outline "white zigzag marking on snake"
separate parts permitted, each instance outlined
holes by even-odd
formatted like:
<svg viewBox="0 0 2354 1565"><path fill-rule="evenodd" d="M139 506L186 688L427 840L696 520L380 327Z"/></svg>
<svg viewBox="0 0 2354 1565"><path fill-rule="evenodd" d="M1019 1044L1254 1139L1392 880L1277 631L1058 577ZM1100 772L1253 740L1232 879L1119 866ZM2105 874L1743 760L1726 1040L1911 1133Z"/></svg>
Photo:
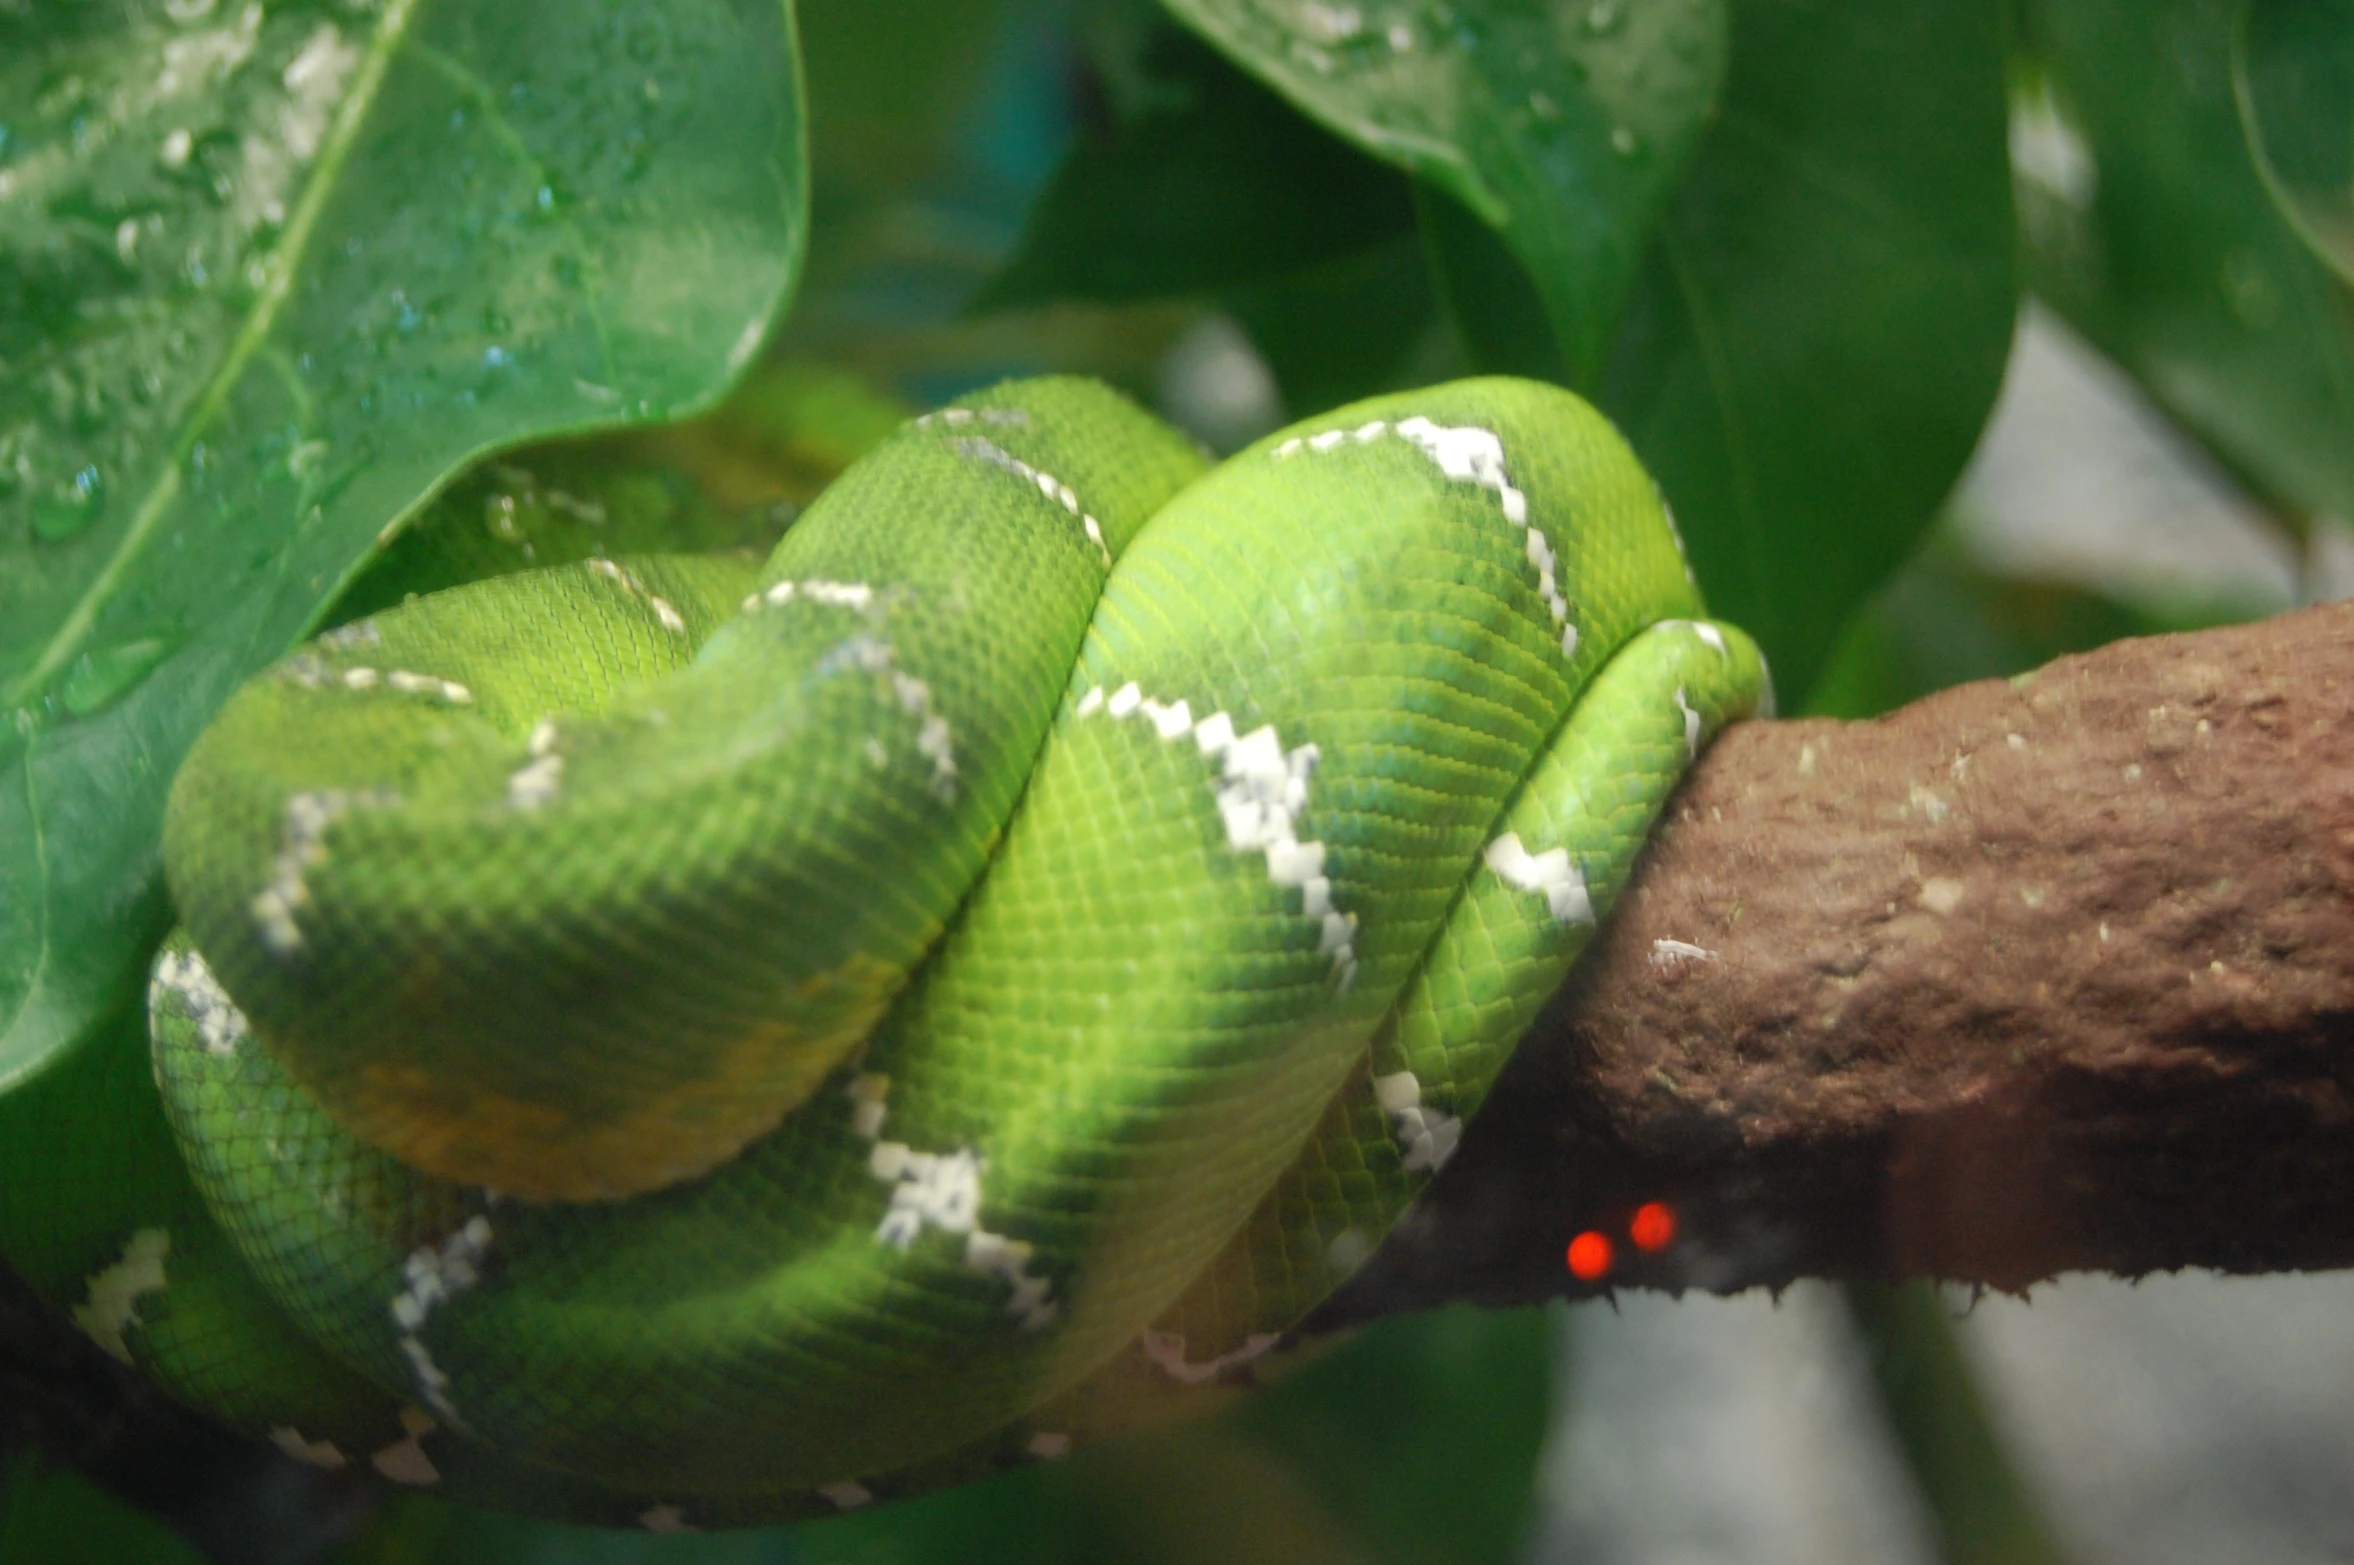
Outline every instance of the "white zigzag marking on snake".
<svg viewBox="0 0 2354 1565"><path fill-rule="evenodd" d="M494 1233L486 1217L477 1214L438 1245L421 1245L411 1252L404 1264L405 1288L390 1301L389 1312L399 1332L398 1344L413 1369L422 1399L456 1428L464 1425L448 1395L449 1379L434 1362L419 1333L437 1306L480 1283L479 1262L492 1240Z"/></svg>
<svg viewBox="0 0 2354 1565"><path fill-rule="evenodd" d="M1729 648L1720 630L1714 625L1706 622L1680 619L1668 619L1655 622L1649 629L1654 634L1688 631L1723 657L1730 657Z"/></svg>
<svg viewBox="0 0 2354 1565"><path fill-rule="evenodd" d="M1075 493L1067 484L1021 460L985 438L968 436L952 443L959 453L1000 468L1031 484L1081 522L1083 530L1108 569L1111 558L1097 519L1082 507Z"/></svg>
<svg viewBox="0 0 2354 1565"><path fill-rule="evenodd" d="M1241 1347L1200 1363L1189 1362L1186 1357L1186 1339L1181 1335L1147 1329L1140 1335L1139 1344L1148 1359L1173 1379L1185 1385L1201 1385L1215 1379L1231 1368L1237 1368L1256 1360L1277 1345L1281 1335L1274 1333L1251 1333Z"/></svg>
<svg viewBox="0 0 2354 1565"><path fill-rule="evenodd" d="M288 957L300 949L304 941L295 916L310 901L306 875L326 861L325 832L333 822L354 808L396 806L401 796L386 789L351 790L329 789L294 793L287 798L282 820L280 849L274 859L271 882L249 903L263 942L276 956Z"/></svg>
<svg viewBox="0 0 2354 1565"><path fill-rule="evenodd" d="M1409 1070L1376 1077L1373 1084L1380 1107L1392 1118L1394 1133L1404 1154L1402 1164L1406 1171L1437 1170L1450 1158L1459 1141L1462 1125L1461 1118L1424 1106L1419 1078Z"/></svg>
<svg viewBox="0 0 2354 1565"><path fill-rule="evenodd" d="M1552 918L1563 924L1595 924L1596 918L1585 878L1565 848L1556 847L1531 856L1517 832L1507 832L1489 844L1484 854L1485 864L1510 886L1545 895Z"/></svg>
<svg viewBox="0 0 2354 1565"><path fill-rule="evenodd" d="M828 652L817 665L816 673L823 678L849 666L888 677L894 698L903 711L918 720L916 747L933 764L932 791L946 803L955 797L959 776L949 724L931 708L930 691L926 682L897 668L895 650L887 643L869 634L849 638Z"/></svg>
<svg viewBox="0 0 2354 1565"><path fill-rule="evenodd" d="M1334 1271L1345 1275L1357 1269L1373 1252L1374 1240L1361 1230L1353 1227L1344 1230L1332 1239L1326 1249L1326 1259Z"/></svg>
<svg viewBox="0 0 2354 1565"><path fill-rule="evenodd" d="M294 1425L274 1425L267 1433L274 1447L293 1459L326 1471L338 1471L349 1465L348 1457L330 1440L310 1441Z"/></svg>
<svg viewBox="0 0 2354 1565"><path fill-rule="evenodd" d="M559 790L564 764L563 756L555 752L557 730L553 719L542 718L534 726L527 740L527 752L533 759L508 777L507 801L512 808L525 811L536 809L554 797Z"/></svg>
<svg viewBox="0 0 2354 1565"><path fill-rule="evenodd" d="M954 800L959 776L950 724L932 709L930 688L925 681L896 667L896 654L889 644L873 636L855 636L840 644L823 658L816 669L822 677L849 665L889 677L895 699L903 710L917 719L916 749L932 764L931 790L944 801ZM869 584L808 579L797 582L788 579L747 597L742 606L746 613L802 600L864 612L871 608L876 594ZM867 742L868 756L880 768L888 758L875 759L878 746L871 737Z"/></svg>
<svg viewBox="0 0 2354 1565"><path fill-rule="evenodd" d="M1237 737L1230 716L1222 711L1195 722L1186 700L1165 704L1147 697L1133 680L1107 696L1101 686L1091 688L1074 706L1074 717L1087 718L1100 712L1116 720L1142 715L1165 743L1191 734L1202 755L1222 762L1215 795L1231 849L1263 853L1270 879L1279 886L1301 888L1303 915L1320 921L1320 948L1331 960L1341 994L1352 986L1357 968L1354 944L1356 916L1333 907L1331 881L1324 871L1327 849L1322 841L1299 839L1296 828L1307 802L1309 780L1320 755L1313 742L1285 750L1272 723Z"/></svg>
<svg viewBox="0 0 2354 1565"><path fill-rule="evenodd" d="M87 1278L85 1301L70 1311L72 1323L113 1358L128 1365L132 1360L125 1333L140 1323L138 1300L145 1295L162 1292L167 1285L165 1263L170 1251L170 1233L159 1226L137 1229L126 1242L117 1261Z"/></svg>
<svg viewBox="0 0 2354 1565"><path fill-rule="evenodd" d="M1008 427L1030 427L1031 417L1025 410L1011 408L972 409L952 407L918 417L914 422L916 428L929 428L936 425L961 426L977 422Z"/></svg>
<svg viewBox="0 0 2354 1565"><path fill-rule="evenodd" d="M1350 430L1328 430L1310 437L1294 437L1273 448L1275 458L1290 458L1302 450L1320 453L1331 451L1352 440L1363 445L1391 432L1418 448L1452 481L1469 482L1497 493L1505 520L1525 532L1525 553L1538 575L1539 592L1560 632L1563 655L1574 655L1580 633L1569 617L1569 606L1558 580L1558 559L1543 532L1529 523L1527 496L1508 479L1501 439L1491 431L1474 426L1442 426L1423 416L1412 416L1392 425L1376 420Z"/></svg>
<svg viewBox="0 0 2354 1565"><path fill-rule="evenodd" d="M232 1056L250 1035L250 1024L225 991L202 956L192 948L184 952L168 952L157 962L150 985L150 1011L157 1009L160 995L167 992L177 997L185 1016L196 1026L201 1045L207 1053L219 1057Z"/></svg>
<svg viewBox="0 0 2354 1565"><path fill-rule="evenodd" d="M590 570L615 582L635 597L646 603L665 630L673 634L684 635L688 630L683 617L669 601L653 593L635 576L617 563L607 559L598 558L588 561Z"/></svg>
<svg viewBox="0 0 2354 1565"><path fill-rule="evenodd" d="M887 1111L890 1078L879 1073L861 1073L854 1076L843 1093L852 1105L851 1126L854 1134L873 1143L868 1166L875 1177L891 1186L890 1204L876 1230L876 1240L904 1252L927 1226L965 1235L963 1265L970 1271L1000 1279L1012 1288L1006 1309L1028 1330L1044 1329L1060 1315L1060 1304L1051 1298L1052 1280L1030 1272L1034 1246L978 1226L986 1159L970 1149L944 1154L916 1151L906 1143L878 1139Z"/></svg>
<svg viewBox="0 0 2354 1565"><path fill-rule="evenodd" d="M336 686L359 693L384 688L401 694L430 696L453 705L471 705L474 694L465 684L405 669L386 670L361 664L336 669L307 650L289 657L279 668L280 676L304 688L316 690ZM348 638L336 645L356 645L358 641Z"/></svg>
<svg viewBox="0 0 2354 1565"><path fill-rule="evenodd" d="M369 1461L377 1472L390 1481L411 1486L438 1484L441 1475L421 1445L422 1438L436 1427L433 1418L418 1407L404 1406L399 1415L405 1437L373 1452Z"/></svg>
<svg viewBox="0 0 2354 1565"><path fill-rule="evenodd" d="M846 608L864 612L872 608L876 595L871 585L861 582L844 582L812 578L798 581L782 580L762 591L747 595L740 607L747 614L767 607L777 607L801 599L832 607Z"/></svg>

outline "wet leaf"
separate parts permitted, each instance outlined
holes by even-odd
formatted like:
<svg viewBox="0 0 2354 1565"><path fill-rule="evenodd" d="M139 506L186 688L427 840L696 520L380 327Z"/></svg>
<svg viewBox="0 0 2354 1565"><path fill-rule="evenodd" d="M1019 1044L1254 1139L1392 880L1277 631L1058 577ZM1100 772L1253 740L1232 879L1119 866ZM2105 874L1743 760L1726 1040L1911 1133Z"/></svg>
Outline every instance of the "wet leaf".
<svg viewBox="0 0 2354 1565"><path fill-rule="evenodd" d="M165 917L154 847L162 800L177 761L217 703L312 624L380 537L470 455L532 435L667 417L713 398L758 347L793 280L804 226L805 178L791 11L777 0L683 0L665 7L520 8L457 0L263 6L232 0L115 3L0 11L0 455L0 1083L23 1074L72 1039L121 991Z"/></svg>
<svg viewBox="0 0 2354 1565"><path fill-rule="evenodd" d="M1573 383L1587 384L1599 368L1656 219L1675 189L1705 126L1726 68L1727 22L1724 0L1332 0L1164 0L1172 12L1337 134L1443 189L1500 234L1532 278Z"/></svg>

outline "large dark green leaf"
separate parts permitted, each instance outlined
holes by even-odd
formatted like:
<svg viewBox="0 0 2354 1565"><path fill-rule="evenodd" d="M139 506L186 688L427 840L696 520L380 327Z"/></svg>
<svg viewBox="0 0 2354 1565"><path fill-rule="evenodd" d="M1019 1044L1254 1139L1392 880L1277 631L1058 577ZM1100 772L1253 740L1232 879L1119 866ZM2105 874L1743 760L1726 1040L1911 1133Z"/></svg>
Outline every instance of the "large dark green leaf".
<svg viewBox="0 0 2354 1565"><path fill-rule="evenodd" d="M1922 534L1969 455L2000 383L2016 308L2014 237L2006 158L2003 60L1995 10L1974 0L1861 0L1831 7L1788 0L1737 0L1731 69L1717 121L1669 211L1614 351L1600 397L1670 498L1713 608L1748 627L1766 647L1785 698L1803 697L1849 615Z"/></svg>
<svg viewBox="0 0 2354 1565"><path fill-rule="evenodd" d="M181 753L226 693L304 631L390 527L470 454L532 434L668 416L714 397L760 344L794 277L804 228L804 165L791 8L784 0L682 0L658 9L610 3L528 8L468 0L262 6L235 0L116 3L0 10L0 554L0 1083L35 1067L118 994L164 916L154 849L161 800Z"/></svg>
<svg viewBox="0 0 2354 1565"><path fill-rule="evenodd" d="M1726 57L1725 0L1415 0L1405 5L1309 0L1164 0L1170 10L1335 132L1445 190L1500 233L1534 281L1571 376L1584 384L1600 364L1655 219L1680 178L1717 95Z"/></svg>
<svg viewBox="0 0 2354 1565"><path fill-rule="evenodd" d="M2354 293L2293 228L2268 193L2242 124L2231 68L2240 0L2029 0L2022 10L2028 63L2021 97L2023 214L2032 284L2242 477L2290 511L2354 516Z"/></svg>
<svg viewBox="0 0 2354 1565"><path fill-rule="evenodd" d="M165 1526L68 1469L45 1459L37 1447L23 1446L0 1462L0 1561L47 1565L203 1565L203 1554Z"/></svg>

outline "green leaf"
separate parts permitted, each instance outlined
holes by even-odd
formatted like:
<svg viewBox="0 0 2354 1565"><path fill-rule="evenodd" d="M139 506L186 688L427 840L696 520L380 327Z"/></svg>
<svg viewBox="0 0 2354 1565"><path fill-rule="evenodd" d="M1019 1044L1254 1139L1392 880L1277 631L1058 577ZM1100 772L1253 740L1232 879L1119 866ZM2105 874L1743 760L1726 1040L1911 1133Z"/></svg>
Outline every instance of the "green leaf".
<svg viewBox="0 0 2354 1565"><path fill-rule="evenodd" d="M801 113L790 5L783 0L680 0L663 8L508 6L465 0L299 5L116 2L0 12L0 102L11 116L0 155L0 849L0 1084L20 1077L79 1033L120 993L165 917L154 848L162 800L179 757L226 694L305 631L386 531L471 454L537 434L667 417L712 399L758 348L794 279L805 225Z"/></svg>
<svg viewBox="0 0 2354 1565"><path fill-rule="evenodd" d="M2343 281L2354 285L2354 0L2246 0L2234 38L2233 82L2244 130L2261 176L2293 229Z"/></svg>
<svg viewBox="0 0 2354 1565"><path fill-rule="evenodd" d="M1684 171L1724 77L1727 43L1726 0L1473 0L1364 8L1341 0L1164 0L1172 12L1333 131L1445 190L1500 233L1532 277L1574 382L1592 381L1657 217Z"/></svg>
<svg viewBox="0 0 2354 1565"><path fill-rule="evenodd" d="M1221 301L1240 323L1277 379L1287 418L1297 419L1385 391L1454 378L1468 369L1452 357L1421 243L1411 234L1350 256L1224 293Z"/></svg>
<svg viewBox="0 0 2354 1565"><path fill-rule="evenodd" d="M201 1552L162 1523L76 1473L43 1458L37 1447L23 1446L0 1462L0 1561L47 1565L204 1565Z"/></svg>
<svg viewBox="0 0 2354 1565"><path fill-rule="evenodd" d="M1317 128L1284 101L1184 33L1169 29L1157 33L1141 64L1153 88L1146 111L1076 145L1033 207L1019 249L976 302L984 310L1072 298L1113 301L1209 294L1347 257L1413 232L1410 182Z"/></svg>
<svg viewBox="0 0 2354 1565"><path fill-rule="evenodd" d="M1717 121L1668 213L1597 399L1629 437L1672 504L1713 610L1746 626L1766 648L1785 701L1804 697L1849 615L1913 547L1968 458L2000 384L2017 303L2001 44L1995 10L1973 0L1864 0L1828 7L1783 0L1739 0L1734 9L1733 65Z"/></svg>
<svg viewBox="0 0 2354 1565"><path fill-rule="evenodd" d="M2031 283L2243 479L2291 511L2354 517L2354 296L2283 216L2265 186L2243 129L2231 62L2240 0L2030 0L2021 8L2026 60L2016 113L2022 215Z"/></svg>
<svg viewBox="0 0 2354 1565"><path fill-rule="evenodd" d="M1576 379L1562 354L1547 317L1544 302L1528 274L1501 238L1465 207L1429 185L1418 187L1417 204L1424 250L1445 315L1466 355L1482 372L1517 375L1568 385Z"/></svg>
<svg viewBox="0 0 2354 1565"><path fill-rule="evenodd" d="M1877 1403L1933 1523L1940 1558L1949 1565L2065 1565L2067 1558L2027 1477L2006 1449L1995 1410L1936 1286L1922 1281L1899 1286L1859 1280L1845 1285L1844 1296L1861 1341Z"/></svg>

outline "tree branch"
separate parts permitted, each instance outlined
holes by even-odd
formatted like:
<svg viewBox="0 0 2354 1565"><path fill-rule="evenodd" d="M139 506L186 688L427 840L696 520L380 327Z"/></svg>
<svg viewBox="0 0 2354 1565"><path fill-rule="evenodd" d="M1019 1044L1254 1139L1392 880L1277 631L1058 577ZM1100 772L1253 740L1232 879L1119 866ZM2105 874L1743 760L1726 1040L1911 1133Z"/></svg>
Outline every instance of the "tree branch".
<svg viewBox="0 0 2354 1565"><path fill-rule="evenodd" d="M1320 1325L1460 1298L1501 1304L1578 1291L1562 1262L1567 1239L1589 1227L1618 1238L1613 1284L1728 1290L1810 1276L1951 1277L2011 1290L2063 1271L2286 1270L2354 1265L2354 603L2229 629L2120 643L2019 678L1956 687L1874 722L1754 722L1726 733L1679 796L1617 916L1529 1037L1443 1177ZM1624 1242L1627 1212L1659 1198L1680 1215L1680 1242L1647 1256Z"/></svg>

